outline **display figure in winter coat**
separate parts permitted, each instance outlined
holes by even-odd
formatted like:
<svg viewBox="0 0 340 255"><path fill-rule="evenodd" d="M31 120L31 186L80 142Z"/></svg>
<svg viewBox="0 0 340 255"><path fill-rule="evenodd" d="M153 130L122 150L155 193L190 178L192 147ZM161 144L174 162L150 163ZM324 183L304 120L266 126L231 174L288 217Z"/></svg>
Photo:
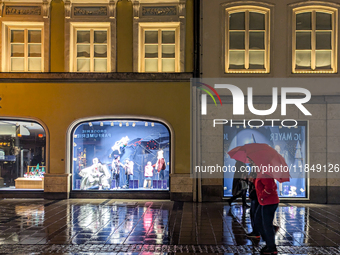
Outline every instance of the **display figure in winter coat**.
<svg viewBox="0 0 340 255"><path fill-rule="evenodd" d="M157 153L157 162L153 166L159 175L159 180L164 180L164 171L166 168L166 163L164 157L164 152L163 150L159 150Z"/></svg>
<svg viewBox="0 0 340 255"><path fill-rule="evenodd" d="M126 159L125 162L124 166L126 178L126 185L124 185L124 188L129 188L129 181L132 180L133 180L133 172L134 162L129 160L130 159Z"/></svg>
<svg viewBox="0 0 340 255"><path fill-rule="evenodd" d="M114 160L112 162L112 171L111 169L112 175L112 179L116 181L116 188L118 188L120 187L119 182L120 171L120 167L124 167L124 166L120 161L120 156L118 155L114 155Z"/></svg>

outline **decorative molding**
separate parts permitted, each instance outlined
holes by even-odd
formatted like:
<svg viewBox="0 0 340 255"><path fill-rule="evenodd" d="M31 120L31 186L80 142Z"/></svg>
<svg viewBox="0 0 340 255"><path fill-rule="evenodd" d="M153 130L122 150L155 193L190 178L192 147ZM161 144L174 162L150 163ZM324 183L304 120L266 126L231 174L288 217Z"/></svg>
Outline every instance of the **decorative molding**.
<svg viewBox="0 0 340 255"><path fill-rule="evenodd" d="M140 2L135 0L133 0L133 15L134 19L139 19L139 18Z"/></svg>
<svg viewBox="0 0 340 255"><path fill-rule="evenodd" d="M43 18L49 18L50 14L50 4L51 0L43 0L42 8L43 14Z"/></svg>
<svg viewBox="0 0 340 255"><path fill-rule="evenodd" d="M64 6L65 10L65 18L69 19L71 16L71 12L72 4L70 0L65 0Z"/></svg>
<svg viewBox="0 0 340 255"><path fill-rule="evenodd" d="M73 10L73 15L76 16L107 16L108 12L108 10L107 6L75 6Z"/></svg>
<svg viewBox="0 0 340 255"><path fill-rule="evenodd" d="M116 15L116 0L110 0L109 3L108 8L109 18L111 19L115 19Z"/></svg>
<svg viewBox="0 0 340 255"><path fill-rule="evenodd" d="M3 17L3 10L4 4L2 0L0 0L0 18Z"/></svg>
<svg viewBox="0 0 340 255"><path fill-rule="evenodd" d="M34 15L39 16L42 14L42 10L41 6L5 6L5 14L8 15Z"/></svg>
<svg viewBox="0 0 340 255"><path fill-rule="evenodd" d="M186 15L186 7L185 0L181 0L179 4L178 3L178 8L179 18L184 19Z"/></svg>
<svg viewBox="0 0 340 255"><path fill-rule="evenodd" d="M142 6L142 16L173 16L177 15L177 6Z"/></svg>

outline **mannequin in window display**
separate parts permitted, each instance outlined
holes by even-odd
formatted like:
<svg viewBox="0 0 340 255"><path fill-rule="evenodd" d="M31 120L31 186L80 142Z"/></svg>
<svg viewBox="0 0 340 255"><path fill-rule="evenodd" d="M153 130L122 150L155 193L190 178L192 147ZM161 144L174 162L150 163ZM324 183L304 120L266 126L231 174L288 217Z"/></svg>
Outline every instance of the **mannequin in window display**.
<svg viewBox="0 0 340 255"><path fill-rule="evenodd" d="M93 161L93 165L89 167L82 169L78 174L82 177L81 182L80 188L83 190L92 189L98 187L99 190L105 189L109 189L109 180L111 176L106 166L101 164L98 159L99 158L94 158Z"/></svg>
<svg viewBox="0 0 340 255"><path fill-rule="evenodd" d="M154 169L157 170L158 175L158 179L160 180L164 180L164 171L166 168L166 163L164 157L164 152L163 150L159 150L157 153L157 163L152 166L156 168Z"/></svg>
<svg viewBox="0 0 340 255"><path fill-rule="evenodd" d="M119 183L120 171L120 167L124 167L124 166L120 161L120 156L118 155L114 155L114 160L112 162L112 179L116 181L116 189L119 189L120 187Z"/></svg>
<svg viewBox="0 0 340 255"><path fill-rule="evenodd" d="M129 140L131 140L127 137L129 136L124 136L126 137L122 137L119 141L116 141L114 145L110 148L114 151L118 151L119 154L122 154L121 151L123 148L127 146Z"/></svg>
<svg viewBox="0 0 340 255"><path fill-rule="evenodd" d="M146 188L151 188L152 183L153 171L154 168L153 167L151 161L149 161L145 167L144 172L144 178L145 176L143 187Z"/></svg>
<svg viewBox="0 0 340 255"><path fill-rule="evenodd" d="M124 166L126 178L126 185L123 186L123 188L129 188L129 181L132 180L133 180L133 172L134 162L129 160L130 159L126 159L125 162Z"/></svg>

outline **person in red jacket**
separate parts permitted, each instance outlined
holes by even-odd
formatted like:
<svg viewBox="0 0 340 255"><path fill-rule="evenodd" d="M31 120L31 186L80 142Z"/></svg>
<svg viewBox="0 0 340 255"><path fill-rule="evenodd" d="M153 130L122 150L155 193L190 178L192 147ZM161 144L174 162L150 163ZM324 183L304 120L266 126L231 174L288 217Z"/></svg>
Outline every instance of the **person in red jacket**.
<svg viewBox="0 0 340 255"><path fill-rule="evenodd" d="M272 177L264 173L259 172L256 179L255 184L256 193L258 198L259 205L255 213L255 221L256 229L258 229L263 239L266 243L266 246L261 250L261 254L269 254L273 255L277 254L277 251L275 241L275 228L273 224L274 215L279 203L279 199L277 191L277 185Z"/></svg>

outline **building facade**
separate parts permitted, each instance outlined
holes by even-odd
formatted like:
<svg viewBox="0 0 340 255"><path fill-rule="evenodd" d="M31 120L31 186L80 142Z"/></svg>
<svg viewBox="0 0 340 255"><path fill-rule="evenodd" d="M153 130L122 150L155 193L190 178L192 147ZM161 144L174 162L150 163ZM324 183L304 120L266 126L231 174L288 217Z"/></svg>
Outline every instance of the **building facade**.
<svg viewBox="0 0 340 255"><path fill-rule="evenodd" d="M174 200L192 200L192 181L190 177L190 80L193 70L193 1L118 1L112 0L88 1L76 0L54 1L37 0L33 1L1 1L1 8L1 121L1 164L0 197L42 197L56 199L75 197L142 198L170 198ZM151 165L152 173L147 173L146 166Z"/></svg>
<svg viewBox="0 0 340 255"><path fill-rule="evenodd" d="M339 114L340 104L338 81L339 50L338 39L339 31L338 14L340 5L338 1L212 1L202 0L201 5L202 22L201 27L201 77L192 87L193 130L193 166L200 166L233 166L234 162L227 153L231 148L248 143L267 143L276 149L294 167L308 166L308 171L302 171L300 175L291 172L292 181L278 186L282 201L308 201L318 203L338 203L336 196L339 191L338 169L331 169L339 166ZM197 190L193 190L199 201L218 201L231 195L231 179L233 175L200 173L192 173L197 179ZM236 107L235 100L231 95L231 88L216 88L215 102L207 95L206 114L202 114L203 94L202 88L209 89L203 84L213 86L217 84L227 84L236 86L244 96L244 102ZM286 96L294 100L298 98L303 101L303 107L288 105L280 100ZM235 112L244 105L244 112ZM287 123L282 120L294 121L292 125ZM298 91L292 88L307 89ZM214 126L218 118L220 123ZM221 98L220 104L217 95Z"/></svg>

